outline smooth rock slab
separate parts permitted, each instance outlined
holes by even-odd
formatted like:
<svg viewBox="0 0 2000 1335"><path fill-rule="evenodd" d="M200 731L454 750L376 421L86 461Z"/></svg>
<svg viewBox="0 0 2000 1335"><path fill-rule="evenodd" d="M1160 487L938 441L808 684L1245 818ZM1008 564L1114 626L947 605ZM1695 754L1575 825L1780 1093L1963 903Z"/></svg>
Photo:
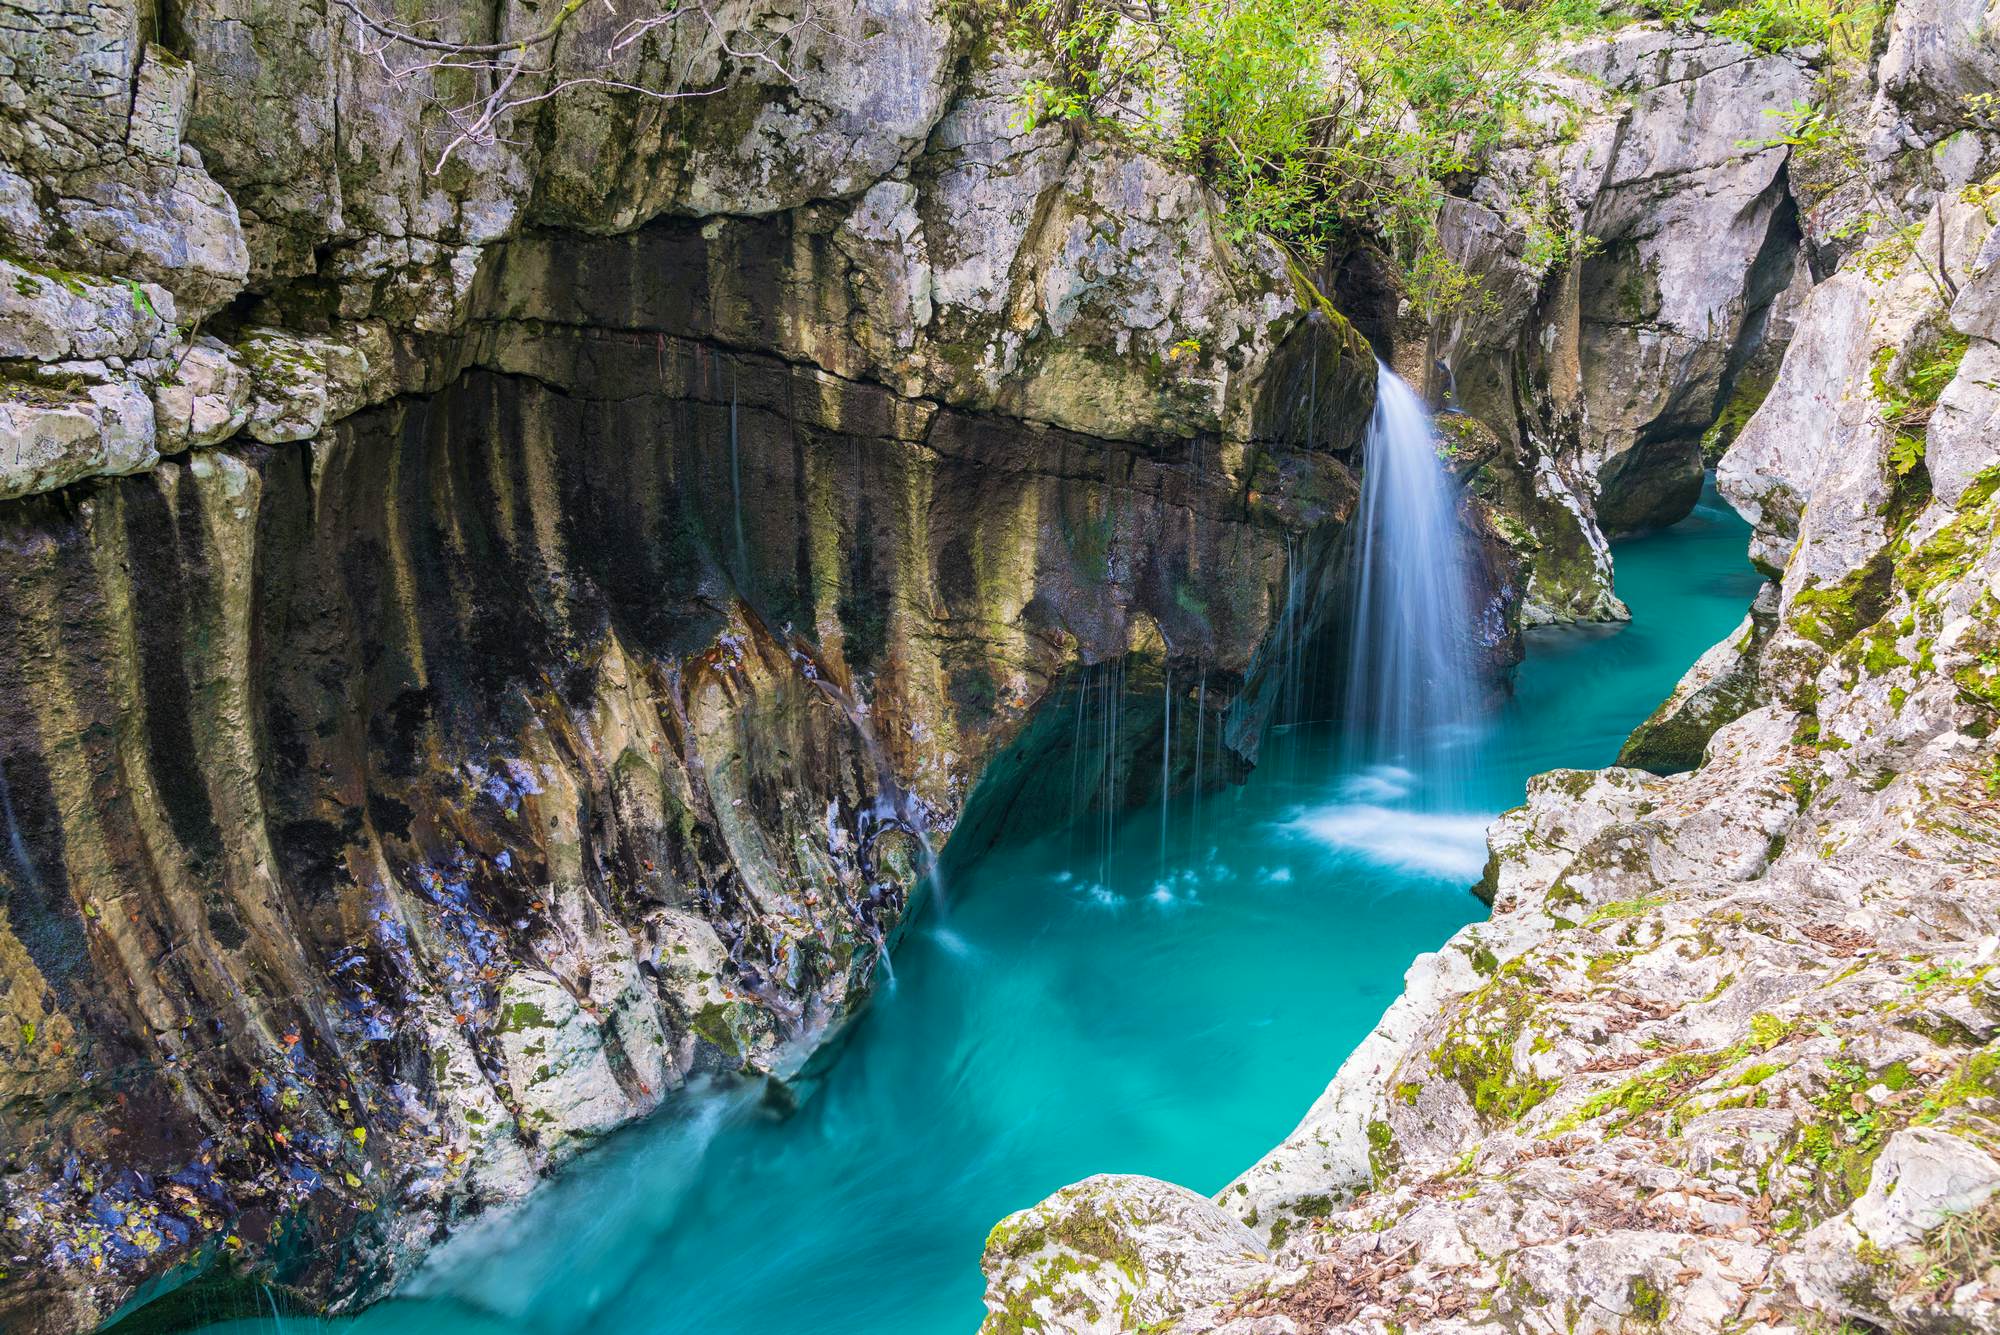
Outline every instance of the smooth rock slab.
<svg viewBox="0 0 2000 1335"><path fill-rule="evenodd" d="M93 385L75 393L11 384L0 390L0 499L10 499L56 488L91 476L140 472L157 462L153 406L145 392L129 384Z"/></svg>

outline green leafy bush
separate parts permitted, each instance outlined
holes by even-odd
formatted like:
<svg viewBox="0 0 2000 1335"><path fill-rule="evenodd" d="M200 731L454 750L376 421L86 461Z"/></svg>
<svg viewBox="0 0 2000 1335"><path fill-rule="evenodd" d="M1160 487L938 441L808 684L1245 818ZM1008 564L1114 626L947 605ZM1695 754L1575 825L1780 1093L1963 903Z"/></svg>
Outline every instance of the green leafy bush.
<svg viewBox="0 0 2000 1335"><path fill-rule="evenodd" d="M1427 316L1478 298L1477 286L1440 246L1436 220L1448 192L1478 169L1514 119L1541 96L1532 57L1544 38L1606 23L1597 0L1145 0L1015 0L1015 34L1050 57L1056 76L1027 83L1019 98L1023 122L1088 121L1138 138L1148 149L1198 171L1227 202L1226 227L1236 239L1264 232L1309 262L1333 241L1365 234L1386 241ZM1543 246L1552 259L1570 256L1573 238L1549 236Z"/></svg>
<svg viewBox="0 0 2000 1335"><path fill-rule="evenodd" d="M1755 0L1751 4L1719 5L1712 0L1666 0L1647 5L1647 9L1668 22L1685 23L1706 17L1709 30L1767 52L1777 52L1811 46L1824 46L1832 40L1840 16L1831 0Z"/></svg>

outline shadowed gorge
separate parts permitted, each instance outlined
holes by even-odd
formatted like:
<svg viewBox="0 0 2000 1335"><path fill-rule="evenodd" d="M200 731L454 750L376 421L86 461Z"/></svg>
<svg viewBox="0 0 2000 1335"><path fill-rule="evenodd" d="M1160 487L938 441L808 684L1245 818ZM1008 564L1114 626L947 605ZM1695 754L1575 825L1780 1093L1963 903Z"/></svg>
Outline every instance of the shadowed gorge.
<svg viewBox="0 0 2000 1335"><path fill-rule="evenodd" d="M1537 631L1509 702L1476 722L1477 777L1439 801L1384 766L1347 769L1339 730L1312 724L1273 734L1244 786L1196 793L980 852L946 857L950 914L928 913L913 926L852 1033L799 1083L801 1102L773 1109L748 1088L703 1087L579 1161L520 1209L473 1225L436 1254L398 1297L345 1321L284 1320L288 1335L478 1335L501 1331L813 1329L831 1335L975 1329L981 1317L978 1279L969 1266L997 1217L1082 1173L1109 1166L1218 1188L1282 1133L1324 1082L1327 1059L1359 1042L1397 989L1405 964L1483 913L1464 885L1477 871L1489 811L1516 798L1528 776L1556 764L1601 762L1682 668L1687 640L1726 629L1758 581L1742 558L1745 527L1712 495L1684 526L1619 547L1620 592L1635 608L1632 627ZM1054 727L1103 734L1103 681L1065 686L1042 710ZM1040 772L1058 807L1086 807L1098 757L1087 748L1078 764L1057 756ZM183 1307L183 1322L239 1315L208 1335L270 1333L269 1316L212 1300ZM1122 729L1158 738L1158 708L1133 672ZM1156 781L1143 754L1118 779L1139 790ZM1199 687L1183 685L1176 708L1193 708Z"/></svg>
<svg viewBox="0 0 2000 1335"><path fill-rule="evenodd" d="M777 289L737 252L720 259L734 286L688 302L705 251L685 228L610 243L539 238L497 267L496 292L515 278L562 301L492 298L508 318L479 324L449 385L349 417L312 444L213 451L11 507L5 544L13 638L6 757L15 936L40 978L41 1056L11 1071L10 1142L64 1148L37 1212L55 1246L89 1237L119 1162L178 1180L195 1213L243 1234L284 1233L280 1283L301 1296L364 1289L429 1222L519 1194L542 1172L702 1074L789 1077L861 999L990 753L1017 738L1051 688L1097 665L1205 682L1179 740L1207 737L1206 783L1242 773L1227 747L1261 726L1242 690L1283 607L1307 534L1352 510L1353 476L1336 455L1270 443L1225 466L1217 440L1120 443L924 401L714 341L718 331L772 338ZM1137 708L1103 739L1105 768L1139 766L1137 783L1102 794L1106 814L1195 777L1145 762L1166 737ZM1048 828L1049 810L996 799L977 842ZM1329 429L1366 411L1333 361L1322 358Z"/></svg>
<svg viewBox="0 0 2000 1335"><path fill-rule="evenodd" d="M763 1335L2000 1335L2000 7L1963 0L0 0L0 1329L11 1335Z"/></svg>

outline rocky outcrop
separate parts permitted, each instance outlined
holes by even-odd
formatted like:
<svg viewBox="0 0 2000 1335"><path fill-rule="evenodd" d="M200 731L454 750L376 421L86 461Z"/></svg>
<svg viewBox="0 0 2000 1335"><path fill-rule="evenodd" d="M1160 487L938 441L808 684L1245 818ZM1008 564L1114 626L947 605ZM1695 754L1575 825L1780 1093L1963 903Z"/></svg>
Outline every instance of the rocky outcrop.
<svg viewBox="0 0 2000 1335"><path fill-rule="evenodd" d="M1266 244L1228 245L1198 184L1123 145L1012 122L1026 57L974 34L962 6L864 0L798 25L792 6L745 0L622 45L613 7L585 6L555 58L605 80L524 109L505 137L448 148L447 85L388 78L342 6L0 4L0 249L0 538L8 684L1 710L0 1249L0 1325L75 1330L184 1285L211 1317L263 1282L309 1307L375 1293L454 1220L520 1193L598 1135L661 1106L695 1078L784 1080L857 1005L992 756L1024 753L1038 702L1077 673L1112 670L1157 695L1177 680L1255 747L1263 643L1333 549L1375 376L1367 346ZM529 9L458 6L436 32L482 43L533 31ZM987 805L978 839L1039 818L1017 786ZM1120 745L1153 750L1139 774L1197 781L1140 725Z"/></svg>
<svg viewBox="0 0 2000 1335"><path fill-rule="evenodd" d="M540 227L622 234L659 215L797 218L798 257L717 255L783 267L801 285L771 322L752 341L847 377L1121 440L1209 433L1248 440L1265 365L1304 306L1274 249L1235 256L1211 227L1179 225L1208 211L1197 186L1150 159L1053 130L1017 132L1010 100L1026 58L988 41L972 54L967 26L916 0L867 0L798 23L785 4L748 1L658 27L645 42L623 43L617 14L578 13L562 54L588 84L524 109L503 138L450 148L449 100L423 71L396 80L346 8L180 6L162 47L129 4L35 13L32 35L14 43L0 147L17 207L0 211L0 249L17 257L8 297L40 337L0 353L5 407L22 446L0 469L0 495L25 495L86 476L146 469L160 452L216 442L244 425L261 441L306 439L347 413L449 378L452 336L490 308L477 289L499 249ZM507 37L469 11L437 36L470 42ZM71 348L60 331L125 329Z"/></svg>
<svg viewBox="0 0 2000 1335"><path fill-rule="evenodd" d="M1936 194L1914 200L1915 229L1882 229L1798 302L1795 335L1769 394L1721 461L1723 491L1756 523L1755 554L1773 577L1742 628L1707 654L1627 750L1633 763L1692 772L1663 778L1633 769L1548 774L1492 829L1486 884L1495 913L1410 969L1406 989L1287 1140L1210 1201L1145 1179L1091 1179L1003 1223L988 1246L988 1331L1125 1330L1113 1307L1191 1332L1451 1332L1487 1329L1618 1331L2000 1330L2000 1282L1992 1242L2000 1208L2000 1001L1990 983L2000 940L2000 648L1999 444L1992 433L1997 147L1987 136L1952 143ZM1891 28L1926 22L1926 6L1904 6Z"/></svg>
<svg viewBox="0 0 2000 1335"><path fill-rule="evenodd" d="M1437 339L1462 407L1501 437L1505 450L1474 483L1504 514L1526 571L1525 614L1530 621L1622 619L1604 536L1672 523L1690 511L1702 483L1703 438L1738 393L1765 384L1805 281L1783 147L1757 147L1776 132L1771 114L1808 97L1811 71L1794 55L1760 53L1726 36L1641 25L1559 47L1543 57L1547 80L1533 118L1504 143L1466 197L1448 202L1442 223L1444 244L1480 285Z"/></svg>

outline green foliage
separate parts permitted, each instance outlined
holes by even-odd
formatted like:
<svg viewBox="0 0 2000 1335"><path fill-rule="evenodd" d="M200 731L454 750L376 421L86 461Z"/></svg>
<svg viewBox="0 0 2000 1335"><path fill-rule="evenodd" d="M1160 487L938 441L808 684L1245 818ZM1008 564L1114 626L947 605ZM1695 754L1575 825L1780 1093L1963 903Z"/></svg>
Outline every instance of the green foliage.
<svg viewBox="0 0 2000 1335"><path fill-rule="evenodd" d="M1928 344L1915 349L1899 360L1895 348L1883 348L1877 355L1870 371L1874 396L1882 406L1884 417L1893 432L1887 459L1892 473L1899 478L1908 476L1925 460L1929 421L1944 390L1955 377L1969 346L1969 338L1948 328Z"/></svg>
<svg viewBox="0 0 2000 1335"><path fill-rule="evenodd" d="M1868 207L1856 210L1830 234L1837 240L1862 240L1854 262L1871 278L1881 283L1913 266L1931 285L1946 308L1956 299L1957 285L1946 270L1941 244L1925 245L1928 220L1924 213L1913 219L1882 190L1881 174L1895 162L1876 162L1864 146L1859 130L1839 114L1843 87L1854 71L1838 63L1822 76L1815 100L1797 100L1789 107L1764 112L1782 122L1780 132L1770 138L1743 142L1744 148L1786 147L1792 151L1794 172L1807 203L1850 187L1867 200ZM1976 96L1961 99L1961 127L1970 130L1987 129L1995 118L1994 104ZM1920 170L1930 176L1938 192L1935 215L1942 230L1945 188L1927 148L1905 149L1897 158L1917 157ZM1877 19L1875 8L1864 5L1841 13L1834 21L1834 30L1851 44L1854 30ZM1990 201L1984 188L1973 186L1960 193L1963 199L1978 206Z"/></svg>
<svg viewBox="0 0 2000 1335"><path fill-rule="evenodd" d="M1832 40L1841 18L1831 0L1754 0L1750 4L1718 5L1711 0L1652 0L1644 8L1666 21L1685 24L1706 17L1708 30L1767 52L1779 52L1809 46L1825 46Z"/></svg>
<svg viewBox="0 0 2000 1335"><path fill-rule="evenodd" d="M1199 173L1224 197L1226 231L1234 240L1265 232L1309 260L1337 240L1367 235L1388 243L1421 310L1431 318L1484 299L1478 282L1442 247L1437 218L1450 191L1479 167L1513 121L1543 96L1533 64L1534 49L1548 37L1606 23L1598 0L1154 0L1139 6L1112 0L1014 0L1014 35L1049 58L1058 75L1029 82L1018 95L1022 123L1087 122L1138 138L1144 147ZM1562 219L1543 219L1532 241L1540 261L1566 263L1584 243Z"/></svg>
<svg viewBox="0 0 2000 1335"><path fill-rule="evenodd" d="M1640 917L1671 902L1667 897L1643 897L1635 900L1606 903L1594 910L1584 921L1586 926L1630 918Z"/></svg>

